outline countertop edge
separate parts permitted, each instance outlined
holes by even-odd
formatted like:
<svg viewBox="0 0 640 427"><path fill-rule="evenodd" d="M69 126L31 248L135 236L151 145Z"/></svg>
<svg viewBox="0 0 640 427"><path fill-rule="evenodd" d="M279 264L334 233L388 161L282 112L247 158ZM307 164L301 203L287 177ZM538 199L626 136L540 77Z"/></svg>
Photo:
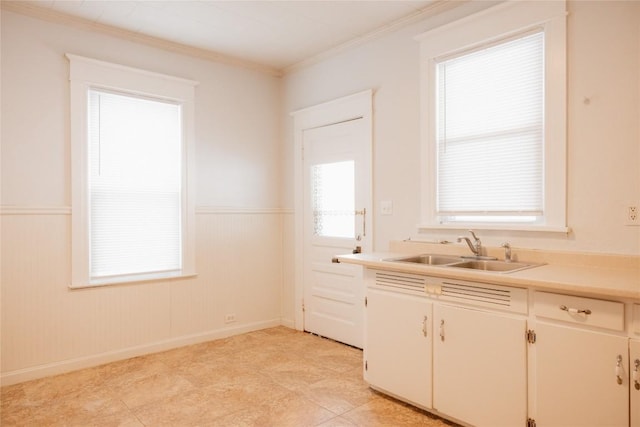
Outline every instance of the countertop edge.
<svg viewBox="0 0 640 427"><path fill-rule="evenodd" d="M407 256L407 253L387 252L379 252L366 254L341 255L336 258L342 263L358 265L369 268L403 273L429 275L433 277L455 279L523 287L546 291L559 292L566 292L583 295L602 297L611 297L640 300L640 272L633 269L615 269L590 266L574 266L547 264L524 270L507 273L472 271L452 267L405 264L386 260L394 257ZM589 282L604 282L608 283L612 280L611 276L619 276L614 279L628 283L625 287L613 285L606 287L584 282L579 278L589 276ZM636 290L628 289L630 283ZM569 276L577 278L570 280L565 278ZM563 276L553 278L552 276Z"/></svg>

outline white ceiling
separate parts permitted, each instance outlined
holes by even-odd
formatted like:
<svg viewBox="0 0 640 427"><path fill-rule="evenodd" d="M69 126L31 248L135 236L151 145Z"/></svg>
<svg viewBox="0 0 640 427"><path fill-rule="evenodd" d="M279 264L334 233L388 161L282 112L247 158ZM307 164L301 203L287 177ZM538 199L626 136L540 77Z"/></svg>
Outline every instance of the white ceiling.
<svg viewBox="0 0 640 427"><path fill-rule="evenodd" d="M282 70L348 43L365 38L384 29L419 16L438 1L434 0L324 1L253 1L173 0L167 1L133 0L26 0L18 3L31 7L81 18L96 24L110 26L136 33L190 46L255 63L277 70Z"/></svg>

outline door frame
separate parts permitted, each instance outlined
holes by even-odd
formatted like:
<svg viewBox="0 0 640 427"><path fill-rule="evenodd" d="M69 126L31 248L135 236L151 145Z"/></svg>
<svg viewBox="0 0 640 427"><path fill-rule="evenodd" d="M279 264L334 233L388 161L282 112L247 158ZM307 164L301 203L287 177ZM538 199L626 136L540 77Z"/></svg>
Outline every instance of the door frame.
<svg viewBox="0 0 640 427"><path fill-rule="evenodd" d="M294 121L294 264L294 327L298 330L304 330L304 313L303 309L304 289L304 272L303 268L304 252L304 184L303 153L304 131L356 119L364 120L366 136L368 146L364 154L364 162L369 165L368 175L370 184L368 190L366 209L371 213L367 218L367 228L370 237L363 243L362 251L369 252L373 249L372 190L372 154L373 142L372 121L373 109L372 104L374 91L370 89L290 113Z"/></svg>

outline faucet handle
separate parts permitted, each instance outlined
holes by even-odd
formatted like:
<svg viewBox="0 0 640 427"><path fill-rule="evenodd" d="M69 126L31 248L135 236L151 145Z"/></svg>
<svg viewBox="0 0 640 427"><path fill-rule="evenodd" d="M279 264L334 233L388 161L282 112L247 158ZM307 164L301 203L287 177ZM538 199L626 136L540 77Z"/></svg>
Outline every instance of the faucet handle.
<svg viewBox="0 0 640 427"><path fill-rule="evenodd" d="M476 235L474 231L475 230L468 230L470 234L471 234L475 241L479 241L480 240Z"/></svg>

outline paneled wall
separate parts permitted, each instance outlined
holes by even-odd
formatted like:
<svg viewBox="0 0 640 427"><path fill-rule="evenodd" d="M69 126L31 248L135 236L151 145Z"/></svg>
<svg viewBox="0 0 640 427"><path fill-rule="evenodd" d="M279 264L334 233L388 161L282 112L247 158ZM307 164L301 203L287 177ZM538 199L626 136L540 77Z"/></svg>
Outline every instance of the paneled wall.
<svg viewBox="0 0 640 427"><path fill-rule="evenodd" d="M3 10L1 32L2 116L0 230L1 257L0 326L1 382L7 384L195 342L281 324L281 298L284 270L283 255L283 224L292 213L280 210L280 79L262 72L219 63L144 45L74 25L63 25ZM198 81L196 89L196 193L197 277L184 279L70 290L71 185L68 64L66 52ZM225 323L226 315L235 315L234 322Z"/></svg>
<svg viewBox="0 0 640 427"><path fill-rule="evenodd" d="M6 384L196 342L218 338L242 332L280 324L280 303L283 271L282 247L283 213L276 210L251 210L235 211L200 208L197 215L197 277L193 278L72 290L68 288L70 281L70 215L63 209L37 210L21 209L5 209L1 217L2 235L1 295L2 383ZM235 315L235 322L225 323L225 315Z"/></svg>

